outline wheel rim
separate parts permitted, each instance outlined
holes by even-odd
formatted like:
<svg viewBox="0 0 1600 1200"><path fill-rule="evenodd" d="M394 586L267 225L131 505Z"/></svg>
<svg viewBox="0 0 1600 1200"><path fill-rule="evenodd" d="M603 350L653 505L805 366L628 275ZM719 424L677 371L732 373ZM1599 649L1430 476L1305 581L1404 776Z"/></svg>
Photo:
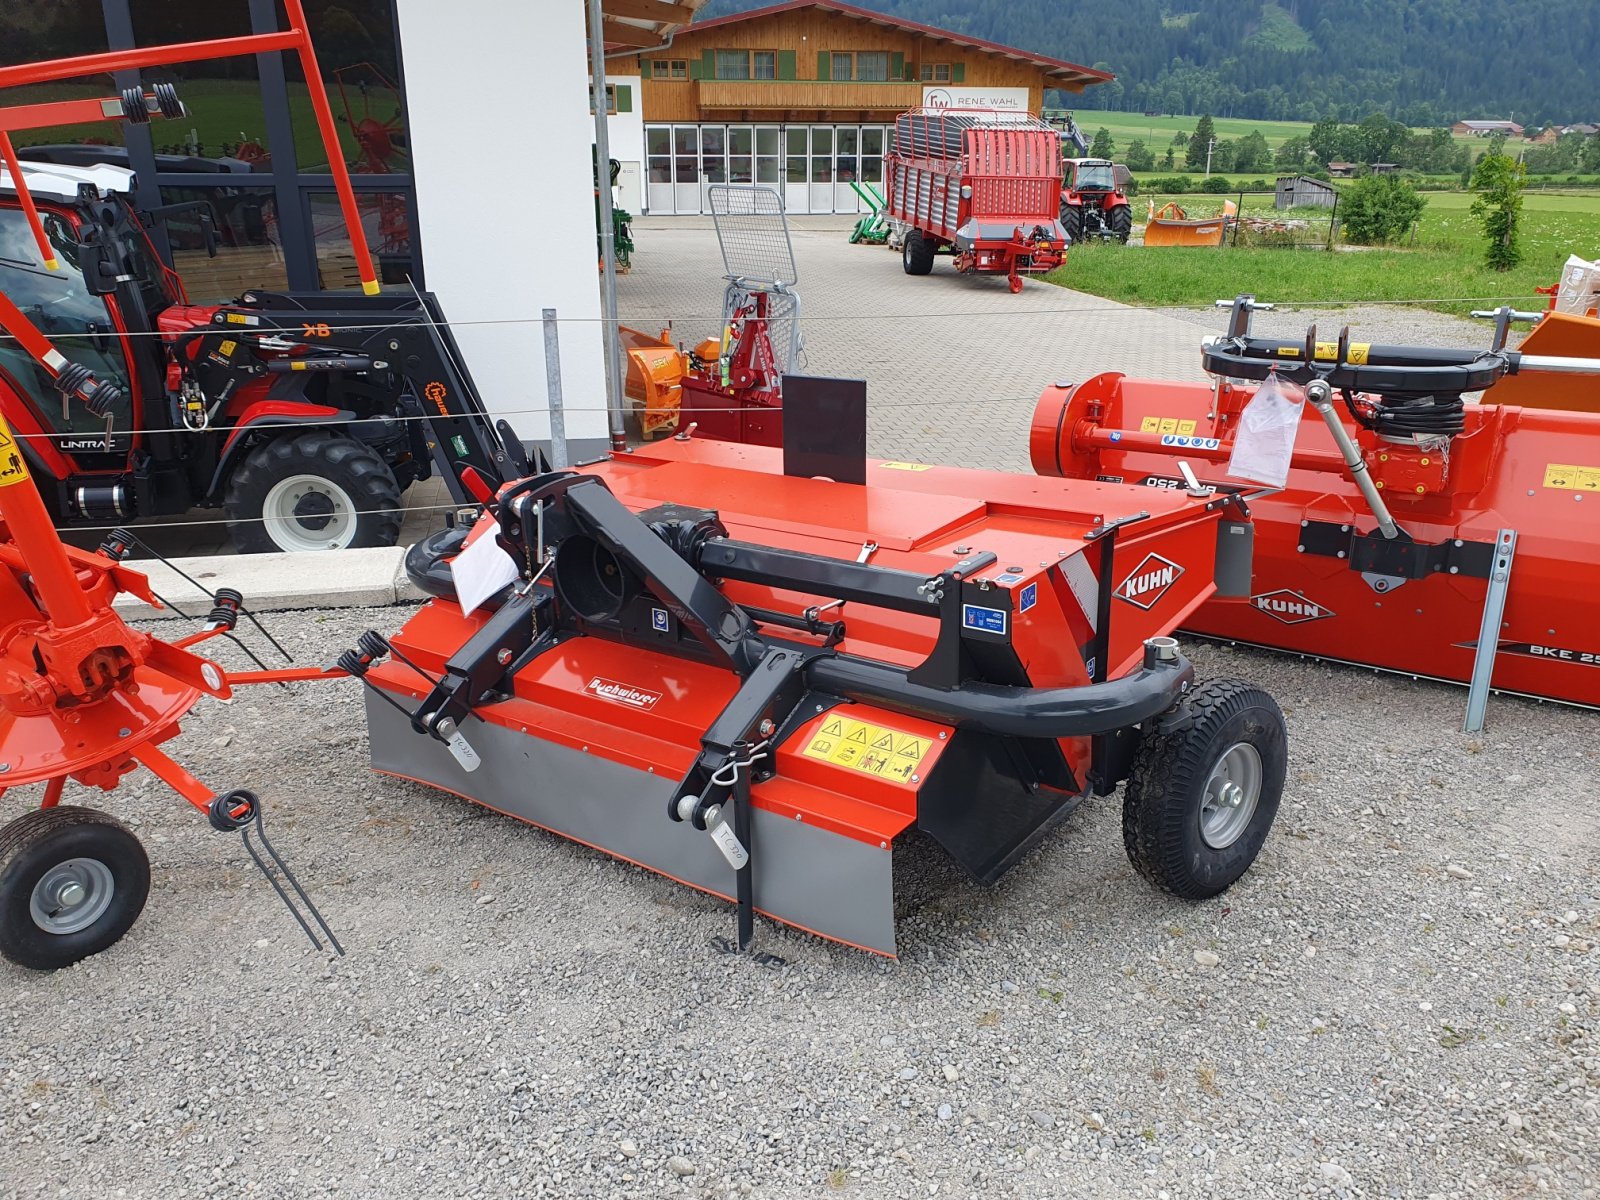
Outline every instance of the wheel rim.
<svg viewBox="0 0 1600 1200"><path fill-rule="evenodd" d="M76 933L90 926L106 912L115 894L115 881L110 869L98 859L78 857L53 865L37 882L30 897L30 913L36 925L49 934L60 936Z"/></svg>
<svg viewBox="0 0 1600 1200"><path fill-rule="evenodd" d="M1263 775L1262 760L1256 747L1241 741L1231 746L1221 755L1206 781L1203 796L1200 820L1201 837L1212 849L1224 849L1236 842L1249 826L1259 804Z"/></svg>
<svg viewBox="0 0 1600 1200"><path fill-rule="evenodd" d="M355 503L345 490L322 476L299 474L284 479L273 486L264 500L263 513L267 535L285 551L311 551L345 548L355 539L358 522Z"/></svg>

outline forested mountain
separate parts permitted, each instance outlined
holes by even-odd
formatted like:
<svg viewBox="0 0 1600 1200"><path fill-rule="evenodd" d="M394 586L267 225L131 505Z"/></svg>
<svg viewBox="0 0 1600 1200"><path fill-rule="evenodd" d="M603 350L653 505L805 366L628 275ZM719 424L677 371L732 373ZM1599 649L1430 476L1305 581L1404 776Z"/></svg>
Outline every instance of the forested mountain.
<svg viewBox="0 0 1600 1200"><path fill-rule="evenodd" d="M1070 99L1066 106L1314 121L1327 115L1354 121L1376 109L1415 127L1462 119L1509 117L1525 125L1600 120L1600 0L852 0L859 6L1116 72L1119 81ZM707 17L760 7L771 0L712 0L703 13Z"/></svg>

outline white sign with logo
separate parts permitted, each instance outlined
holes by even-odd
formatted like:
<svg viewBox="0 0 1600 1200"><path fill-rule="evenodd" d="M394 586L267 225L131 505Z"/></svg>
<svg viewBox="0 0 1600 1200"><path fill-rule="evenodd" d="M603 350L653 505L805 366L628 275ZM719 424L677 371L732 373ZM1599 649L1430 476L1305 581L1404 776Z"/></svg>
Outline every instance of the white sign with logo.
<svg viewBox="0 0 1600 1200"><path fill-rule="evenodd" d="M1026 113L1029 109L1029 89L1004 87L968 87L963 85L925 86L923 103L925 107L944 108L977 108Z"/></svg>

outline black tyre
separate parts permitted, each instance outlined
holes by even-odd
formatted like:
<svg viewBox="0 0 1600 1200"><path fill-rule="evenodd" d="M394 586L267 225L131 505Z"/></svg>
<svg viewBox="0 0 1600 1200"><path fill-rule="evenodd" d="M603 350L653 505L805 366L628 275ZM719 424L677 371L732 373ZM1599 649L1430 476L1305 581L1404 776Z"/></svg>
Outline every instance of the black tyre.
<svg viewBox="0 0 1600 1200"><path fill-rule="evenodd" d="M1060 220L1070 243L1076 244L1081 240L1083 228L1083 213L1080 207L1063 203L1060 212Z"/></svg>
<svg viewBox="0 0 1600 1200"><path fill-rule="evenodd" d="M57 970L110 947L128 931L144 907L150 883L149 862L139 840L112 816L89 808L62 806L31 811L0 828L0 954L23 967L39 970Z"/></svg>
<svg viewBox="0 0 1600 1200"><path fill-rule="evenodd" d="M306 551L394 545L399 535L401 494L394 473L372 447L322 429L274 439L251 450L235 469L228 484L223 502L232 538L241 552Z"/></svg>
<svg viewBox="0 0 1600 1200"><path fill-rule="evenodd" d="M1263 845L1280 803L1287 765L1287 733L1282 713L1272 696L1239 680L1212 680L1200 686L1170 711L1153 720L1144 732L1124 793L1123 832L1126 852L1134 868L1150 882L1180 898L1198 901L1223 892L1249 868Z"/></svg>
<svg viewBox="0 0 1600 1200"><path fill-rule="evenodd" d="M931 272L937 247L933 241L924 237L920 230L911 229L904 235L902 251L904 272L910 275L925 276Z"/></svg>
<svg viewBox="0 0 1600 1200"><path fill-rule="evenodd" d="M1132 216L1131 207L1127 205L1119 205L1109 211L1106 215L1106 222L1110 231L1119 241L1126 243L1131 235L1132 225Z"/></svg>

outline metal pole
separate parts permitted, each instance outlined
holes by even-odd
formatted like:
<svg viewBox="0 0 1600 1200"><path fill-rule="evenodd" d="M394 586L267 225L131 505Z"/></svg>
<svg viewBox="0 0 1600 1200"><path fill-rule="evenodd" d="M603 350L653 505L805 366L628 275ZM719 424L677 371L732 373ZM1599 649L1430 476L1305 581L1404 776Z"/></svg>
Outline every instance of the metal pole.
<svg viewBox="0 0 1600 1200"><path fill-rule="evenodd" d="M609 149L602 0L588 0L591 89L595 126L597 208L602 252L602 330L606 376L607 407L611 449L615 452L626 451L623 400L624 377L618 326L616 287L616 266L612 196L609 175Z"/></svg>
<svg viewBox="0 0 1600 1200"><path fill-rule="evenodd" d="M1462 731L1472 733L1482 731L1496 656L1498 651L1502 622L1517 538L1516 530L1502 529L1498 534L1469 686L1468 703Z"/></svg>
<svg viewBox="0 0 1600 1200"><path fill-rule="evenodd" d="M542 312L550 428L550 447L549 462L552 469L563 470L570 466L564 418L564 409L561 376L557 316L555 308L544 308Z"/></svg>

